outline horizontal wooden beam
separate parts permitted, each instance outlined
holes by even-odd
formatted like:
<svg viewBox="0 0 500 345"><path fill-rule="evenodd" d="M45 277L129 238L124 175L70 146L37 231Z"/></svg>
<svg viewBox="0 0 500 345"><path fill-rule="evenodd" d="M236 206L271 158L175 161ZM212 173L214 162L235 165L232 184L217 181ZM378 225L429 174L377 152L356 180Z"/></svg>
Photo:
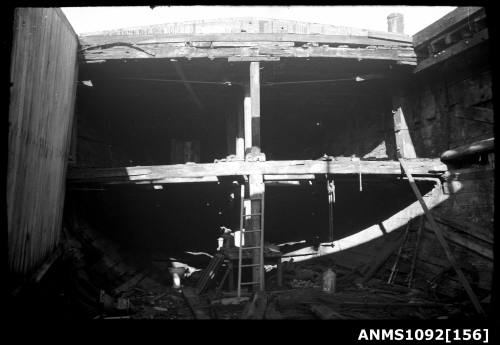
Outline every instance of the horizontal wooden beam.
<svg viewBox="0 0 500 345"><path fill-rule="evenodd" d="M484 245L463 236L452 231L444 231L443 235L446 239L454 244L462 247L477 254L481 255L481 256L490 260L493 260L493 250L491 246ZM432 230L427 224L426 229L427 231L432 232Z"/></svg>
<svg viewBox="0 0 500 345"><path fill-rule="evenodd" d="M442 62L467 50L476 46L484 41L488 40L488 30L484 29L469 39L465 39L449 47L448 47L438 54L432 55L418 63L417 67L415 68L414 73L417 73L429 68L430 67Z"/></svg>
<svg viewBox="0 0 500 345"><path fill-rule="evenodd" d="M241 175L231 176L213 176L195 177L181 177L154 179L139 180L134 178L130 180L119 177L115 179L106 178L106 181L101 180L97 183L104 183L108 185L133 184L140 185L179 184L188 183L219 183L228 180L244 180ZM317 174L274 175L264 174L264 182L268 185L276 186L297 185L303 185L308 181L321 180L325 179L325 175ZM370 174L363 177L363 183L387 183L395 180L395 175L380 175ZM354 180L358 181L358 175L336 175L336 181L345 181ZM106 190L102 188L87 188L74 186L69 190L78 191L85 191ZM435 177L425 176L414 176L415 180L424 181L435 181ZM75 183L79 184L87 182L91 183L96 181L91 178L87 180L70 180L70 183ZM407 177L397 177L397 180L405 180ZM327 175L326 177L331 177L331 175Z"/></svg>
<svg viewBox="0 0 500 345"><path fill-rule="evenodd" d="M413 42L413 37L406 34L397 33L382 31L369 30L367 35L369 38L373 38L387 40L398 42L410 43L411 45Z"/></svg>
<svg viewBox="0 0 500 345"><path fill-rule="evenodd" d="M300 182L298 181L265 181L266 187L269 186L287 187L294 186L300 186L304 185Z"/></svg>
<svg viewBox="0 0 500 345"><path fill-rule="evenodd" d="M140 45L141 49L124 44L125 45L114 45L101 48L87 49L81 52L82 59L86 62L94 60L135 59L158 58L188 58L231 59L248 57L257 58L287 57L306 58L314 57L333 58L365 59L386 60L399 62L403 62L416 65L416 56L412 48L390 49L392 48L347 48L323 46L317 47L310 46L304 47L295 47L274 45L268 46L246 47L203 48L188 46L174 46L167 44L148 44Z"/></svg>
<svg viewBox="0 0 500 345"><path fill-rule="evenodd" d="M413 43L415 47L417 47L425 43L446 31L452 28L461 22L466 19L470 19L473 15L475 17L483 13L484 13L484 9L480 7L458 7L457 9L451 12L444 16L440 19L413 35ZM482 12L478 12L482 10Z"/></svg>
<svg viewBox="0 0 500 345"><path fill-rule="evenodd" d="M446 226L454 229L468 236L470 236L485 242L493 246L494 235L493 237L493 231L490 230L473 223L467 222L462 220L458 221L447 217L440 214L441 215L434 215L435 220L440 223Z"/></svg>
<svg viewBox="0 0 500 345"><path fill-rule="evenodd" d="M399 46L411 46L413 40L410 36L387 33L370 32L365 35L334 35L312 34L274 33L231 33L209 34L178 34L170 35L166 34L150 35L102 35L80 36L80 42L83 47L93 46L118 42L125 42L138 45L147 44L180 43L191 42L210 42L220 46L224 45L225 42L233 44L246 44L249 42L264 43L279 42L289 42L331 44L374 45Z"/></svg>
<svg viewBox="0 0 500 345"><path fill-rule="evenodd" d="M451 227L444 227L445 231L442 232L445 238L455 244L467 249L480 255L490 260L493 260L493 248L492 244L483 243L477 240L471 236L464 235L458 232L454 231L455 229ZM432 231L432 230L427 223L425 227L427 231ZM440 223L440 222L436 219Z"/></svg>
<svg viewBox="0 0 500 345"><path fill-rule="evenodd" d="M95 168L71 168L68 172L68 180L72 183L92 182L101 183L171 183L194 182L215 182L220 177L258 174L265 175L274 175L276 178L267 177L268 180L277 180L277 177L282 176L284 180L289 180L291 175L313 175L317 174L344 175L355 174L378 175L401 175L400 163L396 161L352 161L348 159L339 158L332 161L299 160L291 161L243 162L242 161L213 163L167 165L93 169ZM437 159L412 159L407 162L412 175L435 176L447 171L447 167Z"/></svg>
<svg viewBox="0 0 500 345"><path fill-rule="evenodd" d="M267 181L288 181L307 180L314 180L316 177L316 175L312 174L287 175L283 175L282 174L278 175L264 175L264 180Z"/></svg>
<svg viewBox="0 0 500 345"><path fill-rule="evenodd" d="M455 117L477 122L479 122L494 125L494 113L493 109L484 107L476 106L465 107L461 105L455 105L455 109L453 115Z"/></svg>
<svg viewBox="0 0 500 345"><path fill-rule="evenodd" d="M468 168L456 169L450 170L444 174L443 174L442 178L448 182L453 181L462 181L478 179L494 178L495 174L495 168L491 166L486 165L484 166L477 166L472 168Z"/></svg>
<svg viewBox="0 0 500 345"><path fill-rule="evenodd" d="M270 56L232 56L228 57L228 62L251 62L270 61L280 61L280 57Z"/></svg>

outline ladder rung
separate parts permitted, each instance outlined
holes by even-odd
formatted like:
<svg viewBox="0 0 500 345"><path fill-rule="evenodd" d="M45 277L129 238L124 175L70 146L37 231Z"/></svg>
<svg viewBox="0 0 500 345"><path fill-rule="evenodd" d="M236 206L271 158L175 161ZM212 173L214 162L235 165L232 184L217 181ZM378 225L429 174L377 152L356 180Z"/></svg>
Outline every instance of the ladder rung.
<svg viewBox="0 0 500 345"><path fill-rule="evenodd" d="M243 235L245 233L262 232L262 229L257 229L253 230L248 230L242 231Z"/></svg>
<svg viewBox="0 0 500 345"><path fill-rule="evenodd" d="M259 264L248 264L242 265L239 267L253 267L260 266L260 262Z"/></svg>
<svg viewBox="0 0 500 345"><path fill-rule="evenodd" d="M240 285L251 285L260 284L260 282L244 282L240 283Z"/></svg>
<svg viewBox="0 0 500 345"><path fill-rule="evenodd" d="M263 214L261 213L253 213L249 214L246 214L242 215L245 217L256 216L260 216Z"/></svg>
<svg viewBox="0 0 500 345"><path fill-rule="evenodd" d="M259 246L255 246L253 247L239 247L243 250L258 249L262 248Z"/></svg>

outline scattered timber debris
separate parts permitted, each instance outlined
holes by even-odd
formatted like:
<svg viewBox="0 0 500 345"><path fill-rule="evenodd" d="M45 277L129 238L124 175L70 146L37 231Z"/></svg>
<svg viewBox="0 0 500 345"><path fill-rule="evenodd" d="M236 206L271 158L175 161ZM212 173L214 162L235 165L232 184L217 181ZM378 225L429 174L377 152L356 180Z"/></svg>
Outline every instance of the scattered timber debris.
<svg viewBox="0 0 500 345"><path fill-rule="evenodd" d="M260 291L255 293L253 298L251 302L247 303L243 312L240 319L263 319L265 314L268 303L268 297L264 291Z"/></svg>
<svg viewBox="0 0 500 345"><path fill-rule="evenodd" d="M340 319L348 319L348 318L338 313L329 307L325 305L317 304L319 305L311 305L311 309L314 314L319 318L323 320Z"/></svg>
<svg viewBox="0 0 500 345"><path fill-rule="evenodd" d="M166 269L163 273L153 270L146 270L126 265L117 250L111 247L110 242L88 229L82 228L70 234L66 233L67 239L63 257L68 261L72 262L71 266L77 268L77 281L72 285L79 286L92 286L94 281L99 287L88 288L75 297L78 303L82 303L86 300L94 300L92 308L88 310L88 314L93 314L92 319L193 319L194 316L180 291L172 287L170 275ZM162 275L168 279L161 279ZM91 266L89 262L95 263Z"/></svg>
<svg viewBox="0 0 500 345"><path fill-rule="evenodd" d="M417 240L408 241L407 231L385 240L381 250L376 251L367 261L346 267L346 261L339 261L332 255L296 262L292 259L281 264L282 285L277 284L277 269L266 270L266 290L252 293L242 289L241 297L236 297L235 292L226 290L226 284L208 284L207 274L214 274L214 260L220 264L224 262L221 252L213 254L207 267L181 279L180 286L172 286L172 276L167 265L156 265L155 269L139 269L124 264L117 251L104 239L89 231L80 229L81 233L76 236L68 235L62 258L73 262L76 271L74 275L78 281L74 285L89 286L79 293L80 299L94 300L94 304L87 307L88 315L95 319L317 319L325 320L352 319L439 319L472 317L476 315L473 306L464 294L447 298L443 294L445 283L454 272L448 267L425 279L420 275L417 259L407 275L402 269L401 249L410 246ZM324 281L330 271L334 272L335 288L331 293L323 291ZM491 302L486 294L480 302L486 306ZM388 279L398 269L400 279ZM410 272L413 284L404 279ZM410 256L409 265L415 260ZM95 264L89 265L90 260Z"/></svg>

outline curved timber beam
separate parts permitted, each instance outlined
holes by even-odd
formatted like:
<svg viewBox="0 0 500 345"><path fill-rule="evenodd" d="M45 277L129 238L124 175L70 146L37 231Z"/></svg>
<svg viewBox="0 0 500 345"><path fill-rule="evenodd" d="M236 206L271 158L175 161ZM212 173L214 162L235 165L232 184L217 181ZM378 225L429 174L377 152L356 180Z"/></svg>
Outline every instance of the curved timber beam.
<svg viewBox="0 0 500 345"><path fill-rule="evenodd" d="M288 261L293 258L294 262L308 260L320 256L327 255L342 251L365 243L376 239L384 235L384 232L389 233L401 228L411 220L424 214L424 212L418 200L409 206L393 215L382 222L383 230L379 224L375 224L354 234L332 242L324 243L316 250L312 247L308 247L292 252L286 253L282 261ZM436 184L432 190L423 197L428 208L432 209L448 199L449 195L444 194L442 190L442 186L438 178Z"/></svg>

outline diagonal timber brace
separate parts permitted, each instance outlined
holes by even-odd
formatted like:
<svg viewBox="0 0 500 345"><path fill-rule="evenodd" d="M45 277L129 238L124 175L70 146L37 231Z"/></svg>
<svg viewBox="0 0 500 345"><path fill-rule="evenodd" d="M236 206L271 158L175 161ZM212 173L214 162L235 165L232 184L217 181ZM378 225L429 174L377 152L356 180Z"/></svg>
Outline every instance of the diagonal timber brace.
<svg viewBox="0 0 500 345"><path fill-rule="evenodd" d="M467 293L473 305L478 313L484 315L485 313L480 303L478 298L471 287L459 265L457 263L452 252L448 245L440 228L435 221L426 204L410 172L404 159L399 158L399 161L403 170L407 176L411 187L421 206L429 223L444 251L448 260L454 269L459 279Z"/></svg>

